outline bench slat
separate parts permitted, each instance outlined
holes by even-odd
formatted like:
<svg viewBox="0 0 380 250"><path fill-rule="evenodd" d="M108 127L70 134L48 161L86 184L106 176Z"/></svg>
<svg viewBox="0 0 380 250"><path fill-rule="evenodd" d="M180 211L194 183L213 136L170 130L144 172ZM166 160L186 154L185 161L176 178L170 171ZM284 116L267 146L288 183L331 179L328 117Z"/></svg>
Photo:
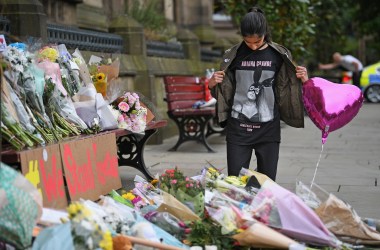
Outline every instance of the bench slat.
<svg viewBox="0 0 380 250"><path fill-rule="evenodd" d="M203 92L204 90L204 85L202 84L187 84L189 85L180 84L174 85L170 84L165 86L167 87L165 88L168 93L177 92Z"/></svg>
<svg viewBox="0 0 380 250"><path fill-rule="evenodd" d="M202 82L202 78L193 76L166 76L168 77L164 77L164 80L165 84L199 84Z"/></svg>
<svg viewBox="0 0 380 250"><path fill-rule="evenodd" d="M199 100L203 100L204 98L204 93L199 92L195 92L193 93L169 93L166 98L168 102L183 100L192 100L193 102L194 103Z"/></svg>
<svg viewBox="0 0 380 250"><path fill-rule="evenodd" d="M168 102L169 111L175 110L178 109L192 109L192 105L196 102L193 100L187 100L183 101L176 101Z"/></svg>
<svg viewBox="0 0 380 250"><path fill-rule="evenodd" d="M179 109L172 111L172 114L175 116L183 116L200 115L215 115L215 109L213 108L209 108L195 109L192 108L188 109Z"/></svg>

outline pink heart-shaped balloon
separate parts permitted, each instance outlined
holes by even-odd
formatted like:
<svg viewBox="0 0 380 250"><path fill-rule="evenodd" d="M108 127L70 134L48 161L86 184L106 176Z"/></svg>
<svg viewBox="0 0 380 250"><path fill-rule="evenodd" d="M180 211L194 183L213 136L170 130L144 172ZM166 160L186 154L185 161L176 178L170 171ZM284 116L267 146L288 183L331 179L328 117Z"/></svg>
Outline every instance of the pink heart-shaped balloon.
<svg viewBox="0 0 380 250"><path fill-rule="evenodd" d="M329 133L342 127L351 121L357 114L363 103L364 98L360 89L356 86L348 84L340 84L334 83L322 78L315 77L310 79L303 84L303 100L305 108L310 118L313 122L322 132L322 143L325 143Z"/></svg>

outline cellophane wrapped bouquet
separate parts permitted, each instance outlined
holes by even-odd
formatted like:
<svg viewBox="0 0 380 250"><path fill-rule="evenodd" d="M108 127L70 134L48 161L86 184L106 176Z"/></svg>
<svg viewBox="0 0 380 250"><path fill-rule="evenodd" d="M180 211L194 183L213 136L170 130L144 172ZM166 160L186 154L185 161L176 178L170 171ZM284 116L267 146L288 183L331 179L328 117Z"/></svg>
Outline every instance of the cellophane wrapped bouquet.
<svg viewBox="0 0 380 250"><path fill-rule="evenodd" d="M79 202L75 202L70 204L67 210L68 210L70 220L71 224L71 232L75 249L105 249L103 250L113 249L113 245L111 232L107 229L101 227L93 217L92 211Z"/></svg>
<svg viewBox="0 0 380 250"><path fill-rule="evenodd" d="M191 178L186 176L177 168L166 170L159 178L159 188L169 193L192 210L196 214L199 216L204 213L204 189L200 181Z"/></svg>
<svg viewBox="0 0 380 250"><path fill-rule="evenodd" d="M118 123L118 127L128 130L135 133L141 133L145 130L146 124L147 109L140 104L140 99L138 94L133 92L127 92L124 94L114 102L111 105L113 114Z"/></svg>

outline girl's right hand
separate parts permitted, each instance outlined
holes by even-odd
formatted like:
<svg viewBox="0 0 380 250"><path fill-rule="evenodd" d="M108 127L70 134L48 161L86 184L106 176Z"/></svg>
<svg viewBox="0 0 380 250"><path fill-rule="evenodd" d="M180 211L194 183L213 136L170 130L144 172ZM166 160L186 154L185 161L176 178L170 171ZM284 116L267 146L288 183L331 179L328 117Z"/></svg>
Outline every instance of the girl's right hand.
<svg viewBox="0 0 380 250"><path fill-rule="evenodd" d="M224 78L225 74L225 72L223 71L216 71L209 80L209 85L208 85L210 89L216 86L217 84L222 82Z"/></svg>

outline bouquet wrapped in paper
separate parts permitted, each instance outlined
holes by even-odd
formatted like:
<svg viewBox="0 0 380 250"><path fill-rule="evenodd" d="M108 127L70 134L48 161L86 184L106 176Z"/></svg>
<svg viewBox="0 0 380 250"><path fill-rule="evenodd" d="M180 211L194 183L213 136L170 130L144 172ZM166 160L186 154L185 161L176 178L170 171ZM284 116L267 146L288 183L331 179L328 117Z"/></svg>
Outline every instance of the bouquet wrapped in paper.
<svg viewBox="0 0 380 250"><path fill-rule="evenodd" d="M73 203L68 206L68 211L71 224L71 232L75 248L76 249L113 249L113 244L111 232L107 228L103 226L95 219L96 214L95 214L84 205L78 201Z"/></svg>
<svg viewBox="0 0 380 250"><path fill-rule="evenodd" d="M239 203L239 199L234 200L215 189L208 195L209 199L206 208L207 212L214 221L214 222L219 224L221 228L221 234L236 240L238 245L247 247L288 249L291 246L299 246L297 242L261 223L241 210L247 207L247 203ZM239 197L235 195L234 197Z"/></svg>
<svg viewBox="0 0 380 250"><path fill-rule="evenodd" d="M107 101L105 101L102 95L98 93L93 83L91 75L88 67L79 50L77 48L73 54L73 61L78 65L80 78L83 84L77 93L73 96L74 104L77 113L86 124L90 128L96 131L105 130L109 130L117 128L117 121L113 115Z"/></svg>
<svg viewBox="0 0 380 250"><path fill-rule="evenodd" d="M46 142L52 142L61 138L56 132L50 119L45 110L45 107L43 101L43 95L45 84L43 75L43 71L36 66L33 57L24 49L20 50L18 47L8 46L3 54L6 61L9 62L10 70L7 76L8 81L17 95L22 98L22 102L26 104L31 108L25 107L28 111L30 117L32 118L34 126L43 137Z"/></svg>
<svg viewBox="0 0 380 250"><path fill-rule="evenodd" d="M110 99L107 97L111 97L111 100L108 101L112 102L114 99L110 95L111 91L109 91L112 87L112 85L117 84L116 80L119 74L120 62L118 59L113 60L110 58L107 59L93 55L90 57L89 64L89 70L95 87L98 93L102 94L105 99Z"/></svg>
<svg viewBox="0 0 380 250"><path fill-rule="evenodd" d="M277 229L282 233L288 236L306 243L317 245L337 247L341 242L328 230L324 224L312 209L311 209L296 195L282 187L274 182L265 182L259 191L251 205L251 212L254 217L272 227Z"/></svg>
<svg viewBox="0 0 380 250"><path fill-rule="evenodd" d="M135 133L143 133L146 127L147 109L140 104L140 99L138 94L133 92L127 92L124 94L111 104L112 108L113 117L117 120L119 128L122 128L131 131Z"/></svg>
<svg viewBox="0 0 380 250"><path fill-rule="evenodd" d="M70 97L73 97L79 90L82 85L82 83L79 76L79 68L75 61L73 59L72 55L68 52L66 47L65 44L61 44L57 46L57 50L59 51L59 56L57 59L58 64L59 62L61 72L62 80L62 82Z"/></svg>
<svg viewBox="0 0 380 250"><path fill-rule="evenodd" d="M46 81L44 96L45 105L50 111L51 117L63 128L72 134L78 135L82 131L86 131L88 128L84 122L77 114L74 106L71 100L72 88L73 83L68 83L65 78L62 78L61 72L68 73L60 67L59 61L59 53L57 49L52 47L46 47L39 51L38 56L41 60L38 65L45 73L45 83ZM68 124L63 120L66 120L72 124ZM65 84L61 83L64 79Z"/></svg>
<svg viewBox="0 0 380 250"><path fill-rule="evenodd" d="M178 200L172 195L159 188L155 187L140 176L136 176L134 180L135 184L135 188L133 189L133 193L139 195L146 204L150 204L145 207L140 209L140 212L144 215L148 213L153 211L162 212L167 212L182 221L190 220L191 221L200 219L200 217L194 213L191 209L184 204Z"/></svg>
<svg viewBox="0 0 380 250"><path fill-rule="evenodd" d="M182 172L176 167L175 169L169 169L164 172L159 178L160 186L161 189L168 192L181 202L187 206L199 216L204 213L204 189L202 186L200 181L184 176Z"/></svg>
<svg viewBox="0 0 380 250"><path fill-rule="evenodd" d="M330 231L336 235L340 239L345 242L353 244L380 245L380 233L366 224L353 208L347 203L332 194L327 192L318 185L314 183L310 188L298 180L296 188L297 194L309 207L314 209L316 213Z"/></svg>

